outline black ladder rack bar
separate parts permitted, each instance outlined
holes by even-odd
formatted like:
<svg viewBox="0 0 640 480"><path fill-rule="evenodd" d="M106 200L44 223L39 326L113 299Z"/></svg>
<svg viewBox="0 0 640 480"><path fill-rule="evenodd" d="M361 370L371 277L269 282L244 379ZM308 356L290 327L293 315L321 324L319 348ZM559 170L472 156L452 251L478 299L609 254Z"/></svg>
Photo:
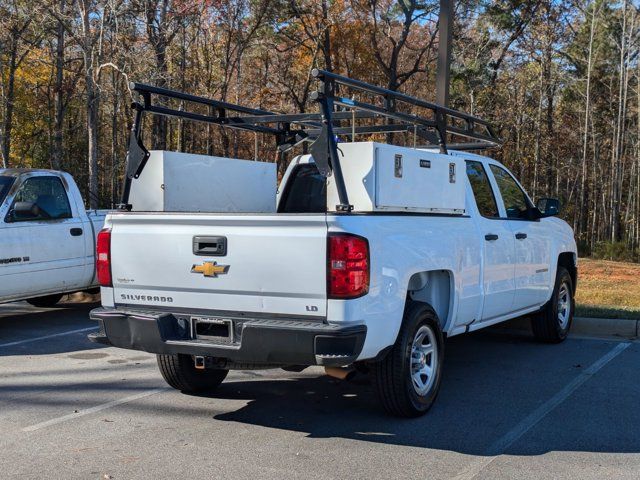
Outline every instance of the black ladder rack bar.
<svg viewBox="0 0 640 480"><path fill-rule="evenodd" d="M479 124L490 125L490 123L482 119L463 112L446 107L433 103L395 91L390 90L347 77L323 70L313 69L312 76L320 80L328 79L340 84L371 93L398 100L434 111L438 111L444 114L462 119L468 120Z"/></svg>
<svg viewBox="0 0 640 480"><path fill-rule="evenodd" d="M301 129L315 130L321 126L322 113L281 114L220 101L160 87L131 82L130 89L141 94L145 100L141 110L146 112L220 125L224 127L277 135L286 134L292 124ZM501 141L495 134L490 123L477 117L397 92L322 70L313 69L312 74L317 79L329 79L345 86L401 101L461 120L468 128L462 128L451 125L446 125L446 132L479 141L483 146L478 148L487 148L500 145ZM405 122L409 128L418 125L434 129L438 128L437 118L426 118L416 115L399 112L343 97L333 96L333 103L349 109L331 112L332 121L349 121L366 119L393 118L400 122ZM180 110L152 104L150 94L206 105L218 111L219 115L215 116ZM387 131L371 124L369 131L365 125L357 127L357 134L377 133ZM280 128L262 127L258 124L283 124ZM486 131L485 135L474 130L474 126L482 126ZM339 128L340 134L348 135L348 127ZM230 116L226 111L247 115ZM309 141L314 139L309 134Z"/></svg>
<svg viewBox="0 0 640 480"><path fill-rule="evenodd" d="M412 124L420 124L429 126L437 131L446 153L446 133L462 136L482 142L485 148L499 146L501 141L494 132L489 122L472 115L411 96L356 80L323 70L313 69L312 76L321 82L320 94L330 96L333 102L342 106L355 109L363 108L369 111L375 111L378 115L403 121ZM354 100L334 95L335 88L326 86L332 83L342 85L356 91L364 92L379 97L384 101L385 107L375 107L371 110L371 105L365 104L359 104ZM433 114L433 118L429 119L415 115L404 114L388 107L390 100L399 101L411 105L430 110ZM447 117L452 117L465 123L466 129L447 124ZM476 126L482 127L486 131L485 135L474 130Z"/></svg>
<svg viewBox="0 0 640 480"><path fill-rule="evenodd" d="M221 117L214 117L207 115L173 109L165 107L155 106L150 106L144 109L148 112L176 118L184 118L195 121L214 124L235 129L248 130L260 133L275 134L281 133L281 130L259 125L248 124L242 121L236 122L233 118Z"/></svg>
<svg viewBox="0 0 640 480"><path fill-rule="evenodd" d="M279 151L285 151L303 142L313 142L311 151L320 172L327 177L333 174L340 202L335 208L339 211L351 211L341 168L337 139L338 135L353 139L355 135L366 135L400 132L414 135L414 146L418 138L429 144L417 148L439 147L441 152L447 152L447 134L464 138L472 141L452 144L448 147L464 150L476 150L497 147L502 143L490 123L477 117L431 102L322 70L314 69L311 75L319 81L319 89L310 96L320 105L320 112L308 113L280 114L141 83L131 82L129 88L140 95L142 100L133 104L136 114L130 137L120 209L131 209L128 200L132 180L139 177L150 155L141 138L141 126L144 113L179 118L257 133L274 135ZM341 85L354 93L364 93L373 99L373 103L337 94L336 85ZM185 110L172 108L166 104L154 102L154 96L185 101ZM431 111L431 117L406 112L396 108L399 103ZM208 113L199 113L188 108L186 104L198 104L208 107ZM358 120L366 123L357 125ZM384 124L374 122L384 120Z"/></svg>
<svg viewBox="0 0 640 480"><path fill-rule="evenodd" d="M229 121L236 121L246 123L253 123L257 124L264 123L273 123L284 122L288 123L321 122L322 115L320 113L312 112L310 113L282 114L258 115L252 116L229 117ZM367 119L379 118L379 116L373 113L361 111L339 111L333 113L333 119L336 120Z"/></svg>
<svg viewBox="0 0 640 480"><path fill-rule="evenodd" d="M142 94L155 94L170 98L174 98L200 104L208 105L218 109L229 110L241 113L245 113L251 115L273 115L273 113L268 111L252 108L211 99L161 87L158 87L135 82L130 82L129 86L130 90L138 92Z"/></svg>

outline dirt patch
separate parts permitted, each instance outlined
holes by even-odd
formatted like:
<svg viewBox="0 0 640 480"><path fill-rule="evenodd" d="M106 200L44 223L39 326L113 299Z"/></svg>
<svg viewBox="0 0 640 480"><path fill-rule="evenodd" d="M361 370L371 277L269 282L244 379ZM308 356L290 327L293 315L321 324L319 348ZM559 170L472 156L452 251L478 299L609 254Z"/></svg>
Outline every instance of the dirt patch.
<svg viewBox="0 0 640 480"><path fill-rule="evenodd" d="M72 294L66 295L63 297L60 303L67 304L77 304L81 303L85 304L98 303L101 301L100 293L92 294L84 292L78 292Z"/></svg>
<svg viewBox="0 0 640 480"><path fill-rule="evenodd" d="M590 309L594 307L605 310L618 309L624 312L623 318L628 317L630 312L638 311L637 317L640 317L640 264L599 260L584 259L580 258L578 265L578 287L576 295L576 301L580 307Z"/></svg>
<svg viewBox="0 0 640 480"><path fill-rule="evenodd" d="M84 353L79 353L68 355L68 358L77 359L81 359L85 360L96 359L104 358L110 356L108 355L110 354L94 352L96 353L91 352L88 352Z"/></svg>

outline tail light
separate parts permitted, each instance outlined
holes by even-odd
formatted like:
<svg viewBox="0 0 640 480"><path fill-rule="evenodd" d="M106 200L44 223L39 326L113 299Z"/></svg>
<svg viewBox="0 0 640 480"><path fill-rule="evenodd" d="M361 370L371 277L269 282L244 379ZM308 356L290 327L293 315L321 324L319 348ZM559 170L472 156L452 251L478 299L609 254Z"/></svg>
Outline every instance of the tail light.
<svg viewBox="0 0 640 480"><path fill-rule="evenodd" d="M111 264L111 230L108 228L104 228L98 234L96 246L96 273L99 284L104 287L112 287Z"/></svg>
<svg viewBox="0 0 640 480"><path fill-rule="evenodd" d="M338 299L346 299L359 297L367 294L369 287L369 249L368 242L365 238L349 234L329 234L328 241L327 292L329 298Z"/></svg>

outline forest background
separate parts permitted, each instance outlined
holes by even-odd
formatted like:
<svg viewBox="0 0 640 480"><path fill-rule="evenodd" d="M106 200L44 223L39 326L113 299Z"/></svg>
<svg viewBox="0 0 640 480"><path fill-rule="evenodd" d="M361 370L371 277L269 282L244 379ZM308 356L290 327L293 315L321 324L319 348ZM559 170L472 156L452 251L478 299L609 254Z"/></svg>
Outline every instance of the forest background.
<svg viewBox="0 0 640 480"><path fill-rule="evenodd" d="M74 175L91 207L109 207L118 201L132 117L129 81L134 80L276 112L318 111L309 96L316 86L309 73L314 66L430 100L435 100L435 77L439 38L438 1L371 0L0 0L0 166L63 169ZM451 106L492 121L505 142L503 148L489 153L512 169L534 199L548 196L562 199L563 217L574 227L581 254L604 258L639 261L640 249L640 10L636 2L603 0L509 0L487 1L465 0L456 2L451 73ZM145 126L145 143L155 148L275 161L274 144L270 137L157 117ZM394 134L395 143L412 143L410 135Z"/></svg>

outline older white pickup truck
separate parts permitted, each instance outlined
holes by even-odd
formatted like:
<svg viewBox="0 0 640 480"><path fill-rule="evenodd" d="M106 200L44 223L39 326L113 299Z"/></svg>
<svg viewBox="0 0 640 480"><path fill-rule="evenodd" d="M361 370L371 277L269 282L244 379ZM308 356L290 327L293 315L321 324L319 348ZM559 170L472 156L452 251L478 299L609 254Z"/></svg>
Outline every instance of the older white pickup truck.
<svg viewBox="0 0 640 480"><path fill-rule="evenodd" d="M560 342L566 337L572 322L577 271L575 242L571 228L557 217L558 201L544 198L536 207L513 175L499 161L454 149L411 148L367 142L332 143L344 131L330 117L350 118L327 107L321 116L282 116L312 129L323 123L310 152L294 158L286 171L271 213L207 213L205 206L191 210L136 211L139 195L125 196L122 211L110 213L98 238L98 275L102 288L103 307L92 312L101 329L91 339L118 347L156 352L161 373L171 386L184 391L211 390L223 381L229 369L275 367L293 369L322 364L332 376L346 376L353 369L369 372L385 410L401 417L425 414L435 399L440 386L446 338L526 315L531 316L534 335L545 342ZM162 155L155 152L136 163L135 151L129 150L131 193L146 175L155 178ZM244 125L270 120L263 112L245 112ZM238 196L260 196L255 205L265 205L265 194L239 189ZM172 175L155 180L170 197ZM196 156L182 160L185 165L203 167L207 160ZM420 122L403 114L384 111L391 119ZM455 116L453 111L432 105L434 112ZM469 129L464 136L486 139ZM348 106L351 99L331 99ZM135 167L148 161L145 171Z"/></svg>
<svg viewBox="0 0 640 480"><path fill-rule="evenodd" d="M106 211L86 211L79 190L70 174L58 171L25 169L0 169L0 303L23 300L40 307L54 306L64 294L98 288L95 272L95 239L103 225Z"/></svg>

